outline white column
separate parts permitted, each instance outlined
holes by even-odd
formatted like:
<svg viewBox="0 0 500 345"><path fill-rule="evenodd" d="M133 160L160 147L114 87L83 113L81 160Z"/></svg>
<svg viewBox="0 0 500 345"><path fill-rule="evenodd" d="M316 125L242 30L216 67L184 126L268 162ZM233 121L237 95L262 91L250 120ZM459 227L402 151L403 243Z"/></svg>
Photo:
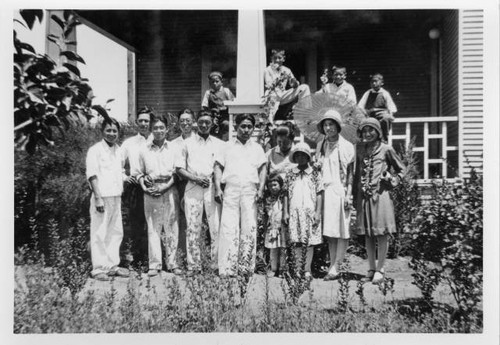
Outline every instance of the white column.
<svg viewBox="0 0 500 345"><path fill-rule="evenodd" d="M263 75L266 64L266 52L263 10L238 10L238 32L237 55L237 70L236 97L234 101L226 101L225 104L229 109L230 116L229 137L233 137L233 114L250 113L258 113L263 112L263 105L262 98L264 91L264 81Z"/></svg>
<svg viewBox="0 0 500 345"><path fill-rule="evenodd" d="M266 54L264 24L263 10L238 10L238 17L237 71L236 98L234 102L225 102L229 108L229 112L235 114L239 113L252 112L261 112L262 97L264 89L263 73L265 68L266 60Z"/></svg>

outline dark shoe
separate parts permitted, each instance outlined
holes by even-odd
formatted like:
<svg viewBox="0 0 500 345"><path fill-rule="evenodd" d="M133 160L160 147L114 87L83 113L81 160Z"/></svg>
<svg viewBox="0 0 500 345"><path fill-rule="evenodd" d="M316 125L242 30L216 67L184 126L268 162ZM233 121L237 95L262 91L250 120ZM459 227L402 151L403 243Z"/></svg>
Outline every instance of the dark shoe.
<svg viewBox="0 0 500 345"><path fill-rule="evenodd" d="M108 275L111 276L124 277L128 277L130 276L130 272L128 269L119 267L115 269L108 272Z"/></svg>
<svg viewBox="0 0 500 345"><path fill-rule="evenodd" d="M372 281L375 273L375 270L369 270L366 276L362 278L361 279L362 282L367 282Z"/></svg>

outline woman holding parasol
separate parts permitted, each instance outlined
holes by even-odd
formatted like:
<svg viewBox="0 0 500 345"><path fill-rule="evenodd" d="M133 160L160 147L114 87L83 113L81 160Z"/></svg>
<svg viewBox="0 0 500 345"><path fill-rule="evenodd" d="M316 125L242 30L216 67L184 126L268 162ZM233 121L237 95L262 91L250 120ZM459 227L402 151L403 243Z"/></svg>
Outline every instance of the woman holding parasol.
<svg viewBox="0 0 500 345"><path fill-rule="evenodd" d="M327 239L330 257L330 265L325 280L332 280L338 277L339 265L344 258L350 236L349 228L352 200L351 188L353 181L355 154L354 146L359 140L357 133L358 125L367 117L355 102L335 94L325 93L311 95L308 102L299 101L294 114L295 122L305 136L309 139L319 143L316 148L316 160L321 170L325 190L322 223L323 236Z"/></svg>
<svg viewBox="0 0 500 345"><path fill-rule="evenodd" d="M335 280L339 274L339 264L343 261L350 236L349 228L352 202L352 195L353 169L355 157L354 145L339 135L342 129L342 123L341 116L336 110L330 109L323 116L317 127L318 131L325 136L318 144L316 152L316 160L320 164L324 186L322 226L323 236L327 239L330 257L330 267L324 280Z"/></svg>

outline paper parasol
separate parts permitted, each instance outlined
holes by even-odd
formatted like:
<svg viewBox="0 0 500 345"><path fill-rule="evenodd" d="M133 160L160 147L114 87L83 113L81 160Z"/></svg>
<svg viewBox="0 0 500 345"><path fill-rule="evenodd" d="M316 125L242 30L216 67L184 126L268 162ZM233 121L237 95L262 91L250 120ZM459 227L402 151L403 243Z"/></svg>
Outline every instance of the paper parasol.
<svg viewBox="0 0 500 345"><path fill-rule="evenodd" d="M355 145L359 140L357 133L358 126L366 117L366 113L352 101L346 99L345 95L340 96L336 94L328 93L317 93L300 99L293 111L293 117L296 124L304 135L315 142L319 141L322 135L317 129L317 125L321 120L323 116L328 110L333 109L337 111L341 116L343 124L340 135Z"/></svg>

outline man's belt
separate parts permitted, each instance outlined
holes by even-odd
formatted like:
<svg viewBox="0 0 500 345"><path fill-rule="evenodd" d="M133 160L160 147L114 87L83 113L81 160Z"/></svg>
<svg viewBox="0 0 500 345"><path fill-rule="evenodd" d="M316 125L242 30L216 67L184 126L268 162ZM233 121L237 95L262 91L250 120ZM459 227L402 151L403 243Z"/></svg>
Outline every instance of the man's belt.
<svg viewBox="0 0 500 345"><path fill-rule="evenodd" d="M166 183L170 181L171 177L167 177L169 178L157 178L153 179L153 183Z"/></svg>

